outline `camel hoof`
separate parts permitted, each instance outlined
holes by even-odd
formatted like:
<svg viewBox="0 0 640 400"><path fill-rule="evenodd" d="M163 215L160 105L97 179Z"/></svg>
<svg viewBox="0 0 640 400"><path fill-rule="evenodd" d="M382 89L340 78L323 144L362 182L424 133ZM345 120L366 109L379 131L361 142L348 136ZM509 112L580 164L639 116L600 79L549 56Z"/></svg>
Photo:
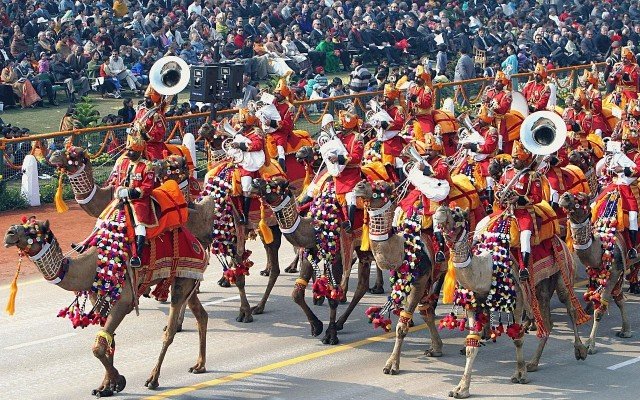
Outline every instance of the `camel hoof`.
<svg viewBox="0 0 640 400"><path fill-rule="evenodd" d="M511 382L515 384L525 384L529 383L529 381L524 374L520 372L516 372L512 378L511 377Z"/></svg>
<svg viewBox="0 0 640 400"><path fill-rule="evenodd" d="M576 359L577 360L585 360L587 357L587 348L581 343L574 345L574 351Z"/></svg>
<svg viewBox="0 0 640 400"><path fill-rule="evenodd" d="M442 351L439 351L432 348L428 349L427 349L424 354L428 357L442 357L443 354Z"/></svg>
<svg viewBox="0 0 640 400"><path fill-rule="evenodd" d="M329 344L331 345L335 345L339 344L339 340L337 336L332 336L330 339Z"/></svg>
<svg viewBox="0 0 640 400"><path fill-rule="evenodd" d="M526 365L527 372L533 372L538 371L539 367L538 364L528 363ZM514 382L512 383L516 383L518 382Z"/></svg>
<svg viewBox="0 0 640 400"><path fill-rule="evenodd" d="M325 297L323 296L319 297L314 297L313 300L313 304L318 306L322 306L325 300Z"/></svg>
<svg viewBox="0 0 640 400"><path fill-rule="evenodd" d="M251 308L251 314L254 315L259 315L264 313L264 305L257 305Z"/></svg>
<svg viewBox="0 0 640 400"><path fill-rule="evenodd" d="M588 353L589 355L593 355L597 353L597 349L594 347L589 347L588 349Z"/></svg>
<svg viewBox="0 0 640 400"><path fill-rule="evenodd" d="M389 375L396 375L400 372L398 370L390 367L387 367L383 368L383 373Z"/></svg>
<svg viewBox="0 0 640 400"><path fill-rule="evenodd" d="M194 374L199 374L204 373L206 372L206 368L203 366L197 364L197 365L194 366L190 368L188 372Z"/></svg>
<svg viewBox="0 0 640 400"><path fill-rule="evenodd" d="M342 331L344 328L344 321L339 320L339 321L336 322L335 327L336 331Z"/></svg>
<svg viewBox="0 0 640 400"><path fill-rule="evenodd" d="M260 275L263 276L269 277L268 276L270 275L270 271L266 269L261 271L260 270Z"/></svg>
<svg viewBox="0 0 640 400"><path fill-rule="evenodd" d="M322 321L318 320L317 320L310 322L311 326L311 334L314 338L315 337L319 336L323 331L323 325Z"/></svg>
<svg viewBox="0 0 640 400"><path fill-rule="evenodd" d="M243 312L241 311L239 315L236 319L237 322L249 323L253 322L253 317L250 312L248 313Z"/></svg>
<svg viewBox="0 0 640 400"><path fill-rule="evenodd" d="M148 379L145 383L145 387L146 387L150 390L154 390L158 388L159 387L159 383L158 380L150 379Z"/></svg>
<svg viewBox="0 0 640 400"><path fill-rule="evenodd" d="M449 397L460 399L468 398L470 395L468 390L462 390L457 388L454 390L449 392Z"/></svg>
<svg viewBox="0 0 640 400"><path fill-rule="evenodd" d="M616 336L620 338L631 338L633 336L631 332L620 331L616 333Z"/></svg>
<svg viewBox="0 0 640 400"><path fill-rule="evenodd" d="M114 392L110 389L106 388L108 389L97 390L93 390L91 394L97 398L106 397L110 397L114 395Z"/></svg>
<svg viewBox="0 0 640 400"><path fill-rule="evenodd" d="M371 288L370 287L369 292L372 294L383 294L385 293L384 288L383 286L375 286Z"/></svg>
<svg viewBox="0 0 640 400"><path fill-rule="evenodd" d="M299 272L297 268L298 267L289 267L285 268L284 272L289 273L297 273Z"/></svg>
<svg viewBox="0 0 640 400"><path fill-rule="evenodd" d="M115 392L119 393L120 392L126 387L126 379L123 375L119 375L116 383L114 387Z"/></svg>
<svg viewBox="0 0 640 400"><path fill-rule="evenodd" d="M220 287L228 288L231 286L228 280L223 276L218 282L217 282Z"/></svg>

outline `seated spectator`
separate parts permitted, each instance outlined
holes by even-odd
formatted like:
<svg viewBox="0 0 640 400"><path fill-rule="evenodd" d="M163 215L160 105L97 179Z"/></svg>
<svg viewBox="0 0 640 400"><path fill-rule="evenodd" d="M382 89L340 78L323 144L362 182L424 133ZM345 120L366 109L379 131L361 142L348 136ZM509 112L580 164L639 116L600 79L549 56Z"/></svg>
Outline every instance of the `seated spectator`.
<svg viewBox="0 0 640 400"><path fill-rule="evenodd" d="M46 52L41 52L40 54L40 58L38 62L38 73L41 74L48 74L50 71L50 62L49 57Z"/></svg>
<svg viewBox="0 0 640 400"><path fill-rule="evenodd" d="M120 98L122 97L120 93L121 85L117 78L113 77L110 71L109 66L109 59L107 59L99 64L99 79L98 77L99 86L102 97ZM100 62L99 58L97 62Z"/></svg>
<svg viewBox="0 0 640 400"><path fill-rule="evenodd" d="M324 65L324 70L328 73L334 73L339 71L340 60L337 54L338 50L336 50L333 41L333 32L329 31L326 35L324 39L316 46L316 50L325 53L326 58Z"/></svg>
<svg viewBox="0 0 640 400"><path fill-rule="evenodd" d="M125 67L124 63L122 59L119 55L119 51L114 50L108 60L109 70L108 72L105 71L110 77L115 78L119 81L126 80L129 87L132 91L137 91L139 95L141 92L141 85L131 71Z"/></svg>
<svg viewBox="0 0 640 400"><path fill-rule="evenodd" d="M35 89L32 85L30 80L25 78L20 78L16 72L15 67L15 62L10 60L6 67L2 71L0 75L3 83L12 86L14 94L19 98L22 109L34 106L37 103L41 102L41 99Z"/></svg>
<svg viewBox="0 0 640 400"><path fill-rule="evenodd" d="M264 45L265 50L269 53L269 62L270 72L278 76L284 76L293 73L294 69L287 63L291 60L286 57L284 49L280 43L275 40L275 36L272 32L266 35L266 41Z"/></svg>
<svg viewBox="0 0 640 400"><path fill-rule="evenodd" d="M357 56L352 58L352 66L353 70L350 74L350 81L349 86L350 90L350 94L355 94L366 91L369 86L369 81L371 80L372 76L366 67L363 66L362 59L360 56Z"/></svg>
<svg viewBox="0 0 640 400"><path fill-rule="evenodd" d="M199 61L196 53L191 43L190 42L186 42L182 45L182 49L180 53L180 57L186 61L188 65L195 65L199 64Z"/></svg>
<svg viewBox="0 0 640 400"><path fill-rule="evenodd" d="M123 108L119 109L117 115L122 119L123 123L129 123L133 122L134 118L135 118L136 112L133 106L133 100L130 98L125 98L123 101Z"/></svg>
<svg viewBox="0 0 640 400"><path fill-rule="evenodd" d="M293 34L289 31L285 33L282 43L286 56L292 59L296 62L300 69L299 73L304 76L311 66L311 62L309 61L308 57L302 54L298 49L293 39Z"/></svg>
<svg viewBox="0 0 640 400"><path fill-rule="evenodd" d="M14 69L19 80L24 79L29 80L41 98L47 96L50 104L55 106L59 104L55 99L55 92L53 91L51 79L47 75L36 76L33 68L30 62L24 54L17 59L18 63Z"/></svg>
<svg viewBox="0 0 640 400"><path fill-rule="evenodd" d="M328 79L325 75L325 72L323 67L320 66L315 68L317 69L315 70L316 74L314 78L317 84L318 83L323 88L328 86L329 84Z"/></svg>
<svg viewBox="0 0 640 400"><path fill-rule="evenodd" d="M30 47L27 42L23 33L22 35L21 29L19 25L14 25L14 29L13 36L10 47L10 52L13 57L16 58L21 54L23 54L29 51Z"/></svg>
<svg viewBox="0 0 640 400"><path fill-rule="evenodd" d="M61 54L54 54L52 63L51 64L51 69L55 82L62 82L67 86L67 90L71 97L71 101L76 101L76 86L80 86L78 93L80 97L86 96L90 90L89 80L87 77L71 68L69 64L63 60Z"/></svg>

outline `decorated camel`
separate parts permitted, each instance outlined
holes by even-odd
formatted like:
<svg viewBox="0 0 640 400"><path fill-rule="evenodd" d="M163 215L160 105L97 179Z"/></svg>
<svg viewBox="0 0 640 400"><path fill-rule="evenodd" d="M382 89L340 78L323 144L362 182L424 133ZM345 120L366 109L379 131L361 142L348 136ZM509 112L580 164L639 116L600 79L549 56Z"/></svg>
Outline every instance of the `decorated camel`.
<svg viewBox="0 0 640 400"><path fill-rule="evenodd" d="M527 372L536 371L552 325L550 313L550 299L555 291L565 305L572 324L574 335L574 350L576 359L583 360L587 357L587 349L580 340L576 326L588 320L573 291L574 268L570 252L564 242L555 235L541 244L540 251L546 256L534 264L530 278L525 282L520 281L516 262L509 250L512 236L510 216L504 213L481 221L473 238L469 225L467 212L458 208L452 209L446 206L440 206L433 216L434 223L439 225L445 237L445 241L450 250L458 285L454 299L454 304L465 309L466 319L459 323L453 313L444 323L464 329L468 326L469 332L466 341L466 352L467 360L463 376L458 386L448 394L453 398L468 398L473 364L479 349L480 332L484 324L490 322L493 326L495 314L499 315L499 325L491 327L493 334L497 336L504 332L512 339L516 347L516 371L510 380L514 383L528 383ZM525 364L522 348L525 330L521 320L526 309L530 309L538 327L539 345L531 360ZM503 322L507 322L507 328L503 328Z"/></svg>
<svg viewBox="0 0 640 400"><path fill-rule="evenodd" d="M346 234L342 234L340 242L344 247L330 266L326 266L328 278L320 277L318 265L314 265L310 260L319 260L320 254L316 230L312 216L301 216L298 211L295 196L290 187L288 182L281 179L275 178L268 181L262 179L254 180L254 192L266 203L272 208L284 237L295 247L304 249L301 265L300 275L296 282L292 296L294 300L302 309L311 324L311 335L316 336L322 334L323 324L307 305L304 296L306 287L311 280L315 273L314 296L324 296L324 286L328 284L335 287L328 294L330 310L330 322L322 343L335 345L339 342L337 332L343 329L344 324L358 303L369 288L369 275L372 258L370 252L361 249L362 241L362 230L356 230L350 239L344 240ZM347 290L347 283L352 264L349 255L355 251L358 257L358 284L353 297L347 309L340 317L336 319L338 304ZM334 278L335 284L328 281Z"/></svg>
<svg viewBox="0 0 640 400"><path fill-rule="evenodd" d="M612 297L621 312L622 326L616 336L629 339L632 335L622 290L625 269L638 264L638 258L630 261L627 256L627 245L620 232L611 231L611 218L599 218L596 222L597 226L593 226L589 196L582 193L575 195L566 192L560 199L560 206L565 209L569 219L573 250L586 269L589 277L589 285L584 299L594 304L594 320L590 336L587 343L589 354L596 353L596 341L600 320L607 313L609 301ZM615 216L612 221L617 222Z"/></svg>
<svg viewBox="0 0 640 400"><path fill-rule="evenodd" d="M422 222L407 218L404 229L394 234L393 222L396 205L393 192L395 187L386 181L376 181L372 183L361 181L354 189L354 194L365 203L368 216L368 231L371 251L378 267L383 270L389 270L393 281L391 297L394 304L388 304L381 309L369 309L367 313L372 321L388 330L392 321L385 319L385 312L391 310L389 306L400 305L406 298L406 304L400 314L400 318L396 328L396 342L392 353L382 370L386 374L398 374L402 344L408 332L414 311L418 308L430 332L431 340L431 347L425 351L425 355L432 357L441 357L443 344L435 323L435 308L441 286L438 284L444 276L446 269L435 262L431 236L420 230ZM412 239L411 236L420 236L420 239ZM411 261L409 257L416 257Z"/></svg>
<svg viewBox="0 0 640 400"><path fill-rule="evenodd" d="M176 332L180 309L186 302L197 320L199 339L199 356L189 372L197 374L206 372L206 340L208 316L195 292L198 283L201 279L208 263L208 258L204 250L187 231L179 228L161 234L147 249L142 258L144 264L132 273L132 268L126 266L124 260L128 260L129 244L124 241L118 251L112 249L112 244L120 241L113 233L122 233L120 220L104 221L96 238L96 245L74 258L69 258L64 255L47 221L39 221L34 218L23 218L23 223L11 226L7 231L4 239L5 247L16 246L20 252L30 258L46 280L77 296L71 306L60 311L58 317L69 317L75 328L94 324L103 326L98 333L92 351L106 369L104 380L92 394L99 396L109 396L124 389L127 381L114 366L115 332L122 321L137 305L138 295L151 285L170 287L172 295L167 327L164 333L163 345L156 365L144 386L156 390L163 360ZM94 306L89 312L84 309L87 297Z"/></svg>

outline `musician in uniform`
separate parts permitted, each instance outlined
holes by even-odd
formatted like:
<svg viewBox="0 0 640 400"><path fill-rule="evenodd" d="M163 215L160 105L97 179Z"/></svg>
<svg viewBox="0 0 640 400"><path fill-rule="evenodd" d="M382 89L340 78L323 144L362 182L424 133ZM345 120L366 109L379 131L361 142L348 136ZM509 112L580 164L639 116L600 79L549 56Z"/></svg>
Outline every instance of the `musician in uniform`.
<svg viewBox="0 0 640 400"><path fill-rule="evenodd" d="M494 85L486 90L482 99L482 108L480 112L479 119L486 124L490 124L496 128L498 133L498 139L497 146L501 153L503 151L511 153L511 145L508 141L508 135L507 124L505 120L506 114L511 110L512 98L511 92L508 88L510 83L509 78L501 71L497 71L494 81Z"/></svg>
<svg viewBox="0 0 640 400"><path fill-rule="evenodd" d="M607 97L607 102L611 103L620 107L624 108L630 99L637 99L640 81L640 70L637 64L635 56L632 50L627 47L623 47L621 53L622 61L615 64L608 80L610 84L615 85L616 90Z"/></svg>
<svg viewBox="0 0 640 400"><path fill-rule="evenodd" d="M258 119L250 113L248 109L240 109L236 118L237 123L234 129L239 129L238 134L243 136L248 139L247 143L234 141L230 145L233 149L238 149L245 153L249 153L264 152L265 144L265 137L263 131L258 127L259 123ZM240 172L240 181L243 194L242 211L239 222L242 224L248 224L251 205L252 201L251 193L253 178L260 178L259 170L264 164L264 160L261 164L251 165L245 164L237 166Z"/></svg>
<svg viewBox="0 0 640 400"><path fill-rule="evenodd" d="M391 132L400 132L404 127L405 121L406 121L404 108L400 105L395 104L396 100L400 99L401 94L400 90L396 89L393 85L388 83L384 87L383 97L384 101L383 109L390 115L393 121L387 129Z"/></svg>
<svg viewBox="0 0 640 400"><path fill-rule="evenodd" d="M117 162L107 183L115 188L115 198L130 205L130 214L133 219L130 223L134 226L135 244L130 261L131 267L136 268L141 267L141 258L146 240L146 228L154 226L158 223L157 217L151 203L151 192L156 186L155 173L149 162L142 157L145 150L145 142L141 137L134 135L128 135L125 154Z"/></svg>
<svg viewBox="0 0 640 400"><path fill-rule="evenodd" d="M522 146L521 141L515 141L512 152L512 165L506 168L499 182L500 194L498 198L498 205L503 210L508 207L513 207L513 214L517 222L520 233L520 252L521 257L519 261L520 279L525 282L529 277L529 263L531 251L531 242L535 221L533 206L543 200L542 185L540 175L531 166L534 161L534 156Z"/></svg>
<svg viewBox="0 0 640 400"><path fill-rule="evenodd" d="M339 117L343 130L338 133L340 139L347 151L347 155L331 155L328 160L332 163L345 166L344 170L337 176L334 177L336 195L344 198L343 210L345 219L344 230L350 233L353 227L356 208L356 197L353 192L354 187L361 179L361 170L360 166L364 155L364 144L358 131L359 124L359 120L357 116L351 113L342 111Z"/></svg>
<svg viewBox="0 0 640 400"><path fill-rule="evenodd" d="M609 81L609 77L615 65L616 64L621 61L621 46L619 41L614 41L611 45L611 49L609 57L605 60L606 64L604 73L604 77L606 84L606 93L609 94L614 91L615 87L615 83Z"/></svg>
<svg viewBox="0 0 640 400"><path fill-rule="evenodd" d="M547 72L545 68L542 64L537 64L534 71L534 80L527 82L523 89L523 94L527 101L530 112L542 111L547 109L548 104L551 94L551 90L547 82Z"/></svg>
<svg viewBox="0 0 640 400"><path fill-rule="evenodd" d="M425 70L423 66L417 66L415 81L416 84L409 89L409 112L415 117L420 129L421 133L419 134L414 133L416 139L422 141L424 133L434 133L435 124L433 116L434 94L431 85L431 76L429 71Z"/></svg>
<svg viewBox="0 0 640 400"><path fill-rule="evenodd" d="M445 180L450 182L451 175L446 157L443 155L444 149L443 143L440 137L430 133L426 133L424 139L426 140L422 143L417 143L417 150L426 162L420 163L417 165L424 175L440 180ZM434 235L438 242L438 250L435 255L435 262L445 262L444 248L445 249L444 237L437 224L433 224L433 229ZM448 204L447 198L437 203L430 199L429 207L424 211L435 210L441 204Z"/></svg>
<svg viewBox="0 0 640 400"><path fill-rule="evenodd" d="M152 161L164 158L164 155L167 148L164 142L167 126L167 122L165 114L166 99L149 85L145 93L144 103L137 111L133 123L133 130L139 134L147 142L145 158Z"/></svg>
<svg viewBox="0 0 640 400"><path fill-rule="evenodd" d="M583 99L573 96L568 96L566 102L572 106L564 109L563 118L567 126L568 134L566 140L566 144L569 148L581 150L587 150L594 164L604 156L604 143L601 137L595 133L593 115L583 109Z"/></svg>
<svg viewBox="0 0 640 400"><path fill-rule="evenodd" d="M602 137L609 137L611 134L611 130L602 111L602 97L599 89L598 88L599 79L596 70L585 70L583 76L579 80L581 87L576 88L574 95L574 99L579 99L585 111L591 114L592 118L592 128L593 132L588 133L595 133Z"/></svg>
<svg viewBox="0 0 640 400"><path fill-rule="evenodd" d="M286 82L286 77L282 77L279 81L275 89L274 94L275 99L274 104L280 116L280 121L271 120L266 123L275 131L268 133L274 140L276 145L278 162L286 173L286 165L285 161L286 155L286 149L289 138L293 131L294 125L293 116L294 118L294 108L290 101L292 93Z"/></svg>

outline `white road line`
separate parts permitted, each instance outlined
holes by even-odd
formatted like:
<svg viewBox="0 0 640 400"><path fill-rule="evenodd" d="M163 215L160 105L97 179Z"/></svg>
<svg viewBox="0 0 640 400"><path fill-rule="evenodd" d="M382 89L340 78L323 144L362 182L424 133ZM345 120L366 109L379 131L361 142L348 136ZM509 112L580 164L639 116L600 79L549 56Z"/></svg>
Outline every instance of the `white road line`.
<svg viewBox="0 0 640 400"><path fill-rule="evenodd" d="M630 359L626 361L616 364L607 368L609 370L616 370L638 362L640 362L640 357L635 357L637 358Z"/></svg>
<svg viewBox="0 0 640 400"><path fill-rule="evenodd" d="M78 334L73 332L69 333L51 337L47 338L23 343L6 347L5 346L4 350L14 350L33 345L45 343L61 339L72 337Z"/></svg>
<svg viewBox="0 0 640 400"><path fill-rule="evenodd" d="M229 301L239 300L240 299L240 295L235 295L237 296L234 296L227 298L220 299L208 302L201 304L204 306L214 305L223 303ZM253 295L249 294L247 294L247 297L253 297Z"/></svg>

